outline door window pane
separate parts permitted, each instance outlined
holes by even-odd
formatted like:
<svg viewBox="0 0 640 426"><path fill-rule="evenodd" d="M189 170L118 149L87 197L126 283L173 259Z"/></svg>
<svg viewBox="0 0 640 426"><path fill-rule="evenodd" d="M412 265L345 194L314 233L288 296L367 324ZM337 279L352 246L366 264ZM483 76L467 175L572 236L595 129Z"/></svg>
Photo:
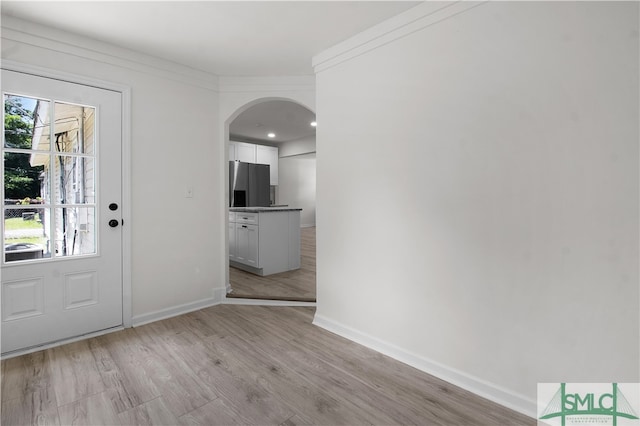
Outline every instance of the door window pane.
<svg viewBox="0 0 640 426"><path fill-rule="evenodd" d="M59 152L87 154L94 155L95 108L57 102L55 104L55 119L54 124L55 142L55 150Z"/></svg>
<svg viewBox="0 0 640 426"><path fill-rule="evenodd" d="M57 204L91 204L95 202L95 198L94 159L90 157L70 156L66 156L56 155L54 161L55 174L53 184L55 188L55 199Z"/></svg>
<svg viewBox="0 0 640 426"><path fill-rule="evenodd" d="M5 229L4 238L5 261L10 262L24 260L38 259L50 257L49 245L50 245L49 227L50 209L40 207L35 205L5 209L4 228Z"/></svg>
<svg viewBox="0 0 640 426"><path fill-rule="evenodd" d="M46 100L42 100L14 95L4 94L4 148L20 149L49 150L49 137L50 131L49 108L50 102Z"/></svg>
<svg viewBox="0 0 640 426"><path fill-rule="evenodd" d="M95 209L92 207L66 207L66 208L56 208L55 229L56 240L55 243L55 257L78 256L96 253L96 242Z"/></svg>
<svg viewBox="0 0 640 426"><path fill-rule="evenodd" d="M4 152L4 175L5 205L32 204L46 202L50 202L49 191L49 184L48 167L49 155L35 152L29 153Z"/></svg>
<svg viewBox="0 0 640 426"><path fill-rule="evenodd" d="M3 151L4 171L4 261L9 262L93 254L97 253L96 230L96 207L95 166L96 162L95 137L95 108L4 93L3 98L5 110Z"/></svg>

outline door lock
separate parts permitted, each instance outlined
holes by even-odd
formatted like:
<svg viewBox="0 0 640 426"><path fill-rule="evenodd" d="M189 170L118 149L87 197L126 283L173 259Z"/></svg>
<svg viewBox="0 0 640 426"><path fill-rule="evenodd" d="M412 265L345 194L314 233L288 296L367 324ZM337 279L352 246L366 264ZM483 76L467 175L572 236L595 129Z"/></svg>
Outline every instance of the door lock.
<svg viewBox="0 0 640 426"><path fill-rule="evenodd" d="M114 228L118 226L119 225L119 221L115 219L111 219L113 220L110 220L108 224L109 224L109 226Z"/></svg>

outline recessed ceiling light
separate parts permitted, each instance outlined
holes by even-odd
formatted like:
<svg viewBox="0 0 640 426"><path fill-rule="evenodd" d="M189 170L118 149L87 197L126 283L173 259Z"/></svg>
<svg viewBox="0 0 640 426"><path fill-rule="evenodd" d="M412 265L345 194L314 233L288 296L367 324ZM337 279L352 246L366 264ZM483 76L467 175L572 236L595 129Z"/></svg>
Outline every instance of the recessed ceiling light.
<svg viewBox="0 0 640 426"><path fill-rule="evenodd" d="M271 132L266 135L270 138L275 138L276 134L272 132Z"/></svg>
<svg viewBox="0 0 640 426"><path fill-rule="evenodd" d="M317 122L315 121L313 121L309 124L314 127L318 126L317 125Z"/></svg>

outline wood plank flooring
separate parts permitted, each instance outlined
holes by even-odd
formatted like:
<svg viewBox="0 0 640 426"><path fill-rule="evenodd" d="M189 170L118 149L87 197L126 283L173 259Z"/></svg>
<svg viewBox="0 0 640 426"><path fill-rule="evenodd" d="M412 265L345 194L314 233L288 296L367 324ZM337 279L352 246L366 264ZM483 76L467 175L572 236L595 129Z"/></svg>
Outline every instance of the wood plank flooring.
<svg viewBox="0 0 640 426"><path fill-rule="evenodd" d="M2 361L1 425L223 425L244 424L277 425L325 424L338 425L382 424L457 425L533 425L535 421L312 325L314 308L220 305L162 321Z"/></svg>
<svg viewBox="0 0 640 426"><path fill-rule="evenodd" d="M232 291L226 297L239 298L244 298L316 302L316 227L309 227L301 229L301 269L262 277L233 267L229 267L229 277Z"/></svg>

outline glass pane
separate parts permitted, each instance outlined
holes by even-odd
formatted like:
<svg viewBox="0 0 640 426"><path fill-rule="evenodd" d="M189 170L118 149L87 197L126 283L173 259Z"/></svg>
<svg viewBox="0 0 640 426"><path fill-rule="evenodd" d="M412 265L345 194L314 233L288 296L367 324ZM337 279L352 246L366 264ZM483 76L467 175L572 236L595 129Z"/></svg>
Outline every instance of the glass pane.
<svg viewBox="0 0 640 426"><path fill-rule="evenodd" d="M70 256L76 256L96 253L96 242L95 209L91 207L56 208L56 236L55 249L57 257Z"/></svg>
<svg viewBox="0 0 640 426"><path fill-rule="evenodd" d="M48 169L49 155L41 153L22 153L4 152L4 177L5 205L19 205L40 204L43 202L49 202L49 182Z"/></svg>
<svg viewBox="0 0 640 426"><path fill-rule="evenodd" d="M86 154L90 155L94 154L95 108L55 102L55 120L54 124L55 142L56 151L61 152Z"/></svg>
<svg viewBox="0 0 640 426"><path fill-rule="evenodd" d="M26 149L49 150L50 121L49 120L49 101L14 95L4 95L4 109L5 113L4 122L4 146L7 148Z"/></svg>
<svg viewBox="0 0 640 426"><path fill-rule="evenodd" d="M5 261L8 262L24 260L40 259L46 257L50 257L49 246L50 241L48 224L50 217L50 209L42 208L35 206L20 208L5 209L4 227L5 231L4 239Z"/></svg>
<svg viewBox="0 0 640 426"><path fill-rule="evenodd" d="M95 202L95 198L94 159L90 157L63 156L59 155L55 157L55 168L54 182L56 203L63 204L90 204Z"/></svg>

